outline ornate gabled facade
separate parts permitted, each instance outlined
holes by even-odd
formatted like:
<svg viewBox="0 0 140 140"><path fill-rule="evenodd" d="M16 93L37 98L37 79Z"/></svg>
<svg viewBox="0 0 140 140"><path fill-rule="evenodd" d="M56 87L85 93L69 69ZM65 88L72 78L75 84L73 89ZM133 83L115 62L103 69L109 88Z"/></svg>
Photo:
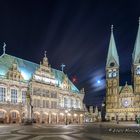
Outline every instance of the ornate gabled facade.
<svg viewBox="0 0 140 140"><path fill-rule="evenodd" d="M125 86L120 86L119 83L119 59L117 51L113 33L113 27L112 25L111 31L111 35L108 53L106 67L106 119L109 120L121 120L125 121L130 120L134 120L138 117L140 117L140 19L139 22L139 26L136 40L132 57L132 79L133 83L132 85L128 85L126 81L126 83Z"/></svg>
<svg viewBox="0 0 140 140"><path fill-rule="evenodd" d="M18 123L22 122L26 119L32 119L36 123L56 124L75 123L83 123L84 117L84 109L83 102L84 92L83 90L79 91L75 86L69 79L67 75L62 71L57 70L52 68L49 64L48 59L46 56L46 51L44 56L43 61L38 64L19 58L9 55L5 53L5 44L4 47L4 51L0 58L0 123Z"/></svg>

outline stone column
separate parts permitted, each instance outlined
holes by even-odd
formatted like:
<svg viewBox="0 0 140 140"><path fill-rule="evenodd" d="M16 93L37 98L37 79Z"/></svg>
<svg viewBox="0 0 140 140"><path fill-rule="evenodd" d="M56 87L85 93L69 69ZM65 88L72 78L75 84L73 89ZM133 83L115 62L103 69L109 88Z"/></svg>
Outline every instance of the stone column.
<svg viewBox="0 0 140 140"><path fill-rule="evenodd" d="M6 123L9 123L9 113L7 113L6 118L7 118Z"/></svg>
<svg viewBox="0 0 140 140"><path fill-rule="evenodd" d="M59 122L59 115L57 113L57 125Z"/></svg>
<svg viewBox="0 0 140 140"><path fill-rule="evenodd" d="M7 95L6 100L7 101L9 101L10 103L11 99L11 95L10 90L10 86L8 84L7 91L6 97Z"/></svg>
<svg viewBox="0 0 140 140"><path fill-rule="evenodd" d="M49 113L49 124L51 124L51 113Z"/></svg>

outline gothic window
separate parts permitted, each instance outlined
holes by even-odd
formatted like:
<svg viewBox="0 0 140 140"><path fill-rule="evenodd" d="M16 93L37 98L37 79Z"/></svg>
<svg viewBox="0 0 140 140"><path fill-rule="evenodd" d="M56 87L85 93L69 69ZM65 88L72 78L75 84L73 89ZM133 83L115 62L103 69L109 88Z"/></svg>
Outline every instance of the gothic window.
<svg viewBox="0 0 140 140"><path fill-rule="evenodd" d="M111 70L111 68L108 72L108 78L113 78L117 77L117 70L115 69Z"/></svg>
<svg viewBox="0 0 140 140"><path fill-rule="evenodd" d="M108 92L109 96L111 93L111 89L109 87Z"/></svg>
<svg viewBox="0 0 140 140"><path fill-rule="evenodd" d="M22 91L22 103L25 104L26 102L26 91Z"/></svg>
<svg viewBox="0 0 140 140"><path fill-rule="evenodd" d="M108 73L108 77L111 78L112 78L112 71L109 71Z"/></svg>
<svg viewBox="0 0 140 140"><path fill-rule="evenodd" d="M113 94L116 94L116 89L114 87L113 92Z"/></svg>
<svg viewBox="0 0 140 140"><path fill-rule="evenodd" d="M118 91L116 87L116 95Z"/></svg>
<svg viewBox="0 0 140 140"><path fill-rule="evenodd" d="M6 89L2 87L0 87L0 102L5 102L5 101L6 97L5 99Z"/></svg>
<svg viewBox="0 0 140 140"><path fill-rule="evenodd" d="M11 102L13 103L17 103L17 90L15 89L11 89Z"/></svg>
<svg viewBox="0 0 140 140"><path fill-rule="evenodd" d="M115 70L113 70L113 77L117 77L117 71Z"/></svg>

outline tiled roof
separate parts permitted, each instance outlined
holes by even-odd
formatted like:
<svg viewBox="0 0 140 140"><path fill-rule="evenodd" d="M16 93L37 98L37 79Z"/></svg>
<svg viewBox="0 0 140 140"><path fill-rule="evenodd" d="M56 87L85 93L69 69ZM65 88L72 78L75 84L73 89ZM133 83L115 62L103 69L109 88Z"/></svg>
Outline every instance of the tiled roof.
<svg viewBox="0 0 140 140"><path fill-rule="evenodd" d="M37 64L33 62L29 61L13 56L6 54L4 54L0 56L0 75L2 76L6 76L7 71L8 73L9 68L11 68L13 63L15 63L16 62L18 66L19 70L21 73L24 79L24 80L29 81L32 77L32 76L36 70L38 67L39 69L39 64ZM52 68L52 71L55 77L59 82L59 83L62 82L65 75L63 72ZM72 92L76 92L78 93L79 91L73 83L68 79L68 82L70 86ZM59 87L59 84L58 85Z"/></svg>

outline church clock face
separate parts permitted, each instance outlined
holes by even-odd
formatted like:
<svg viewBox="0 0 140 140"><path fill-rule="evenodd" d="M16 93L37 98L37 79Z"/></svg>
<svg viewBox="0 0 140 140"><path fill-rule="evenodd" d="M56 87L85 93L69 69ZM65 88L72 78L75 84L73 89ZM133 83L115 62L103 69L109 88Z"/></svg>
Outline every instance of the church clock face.
<svg viewBox="0 0 140 140"><path fill-rule="evenodd" d="M122 99L122 105L125 107L129 107L131 104L131 100L126 98L124 99Z"/></svg>

